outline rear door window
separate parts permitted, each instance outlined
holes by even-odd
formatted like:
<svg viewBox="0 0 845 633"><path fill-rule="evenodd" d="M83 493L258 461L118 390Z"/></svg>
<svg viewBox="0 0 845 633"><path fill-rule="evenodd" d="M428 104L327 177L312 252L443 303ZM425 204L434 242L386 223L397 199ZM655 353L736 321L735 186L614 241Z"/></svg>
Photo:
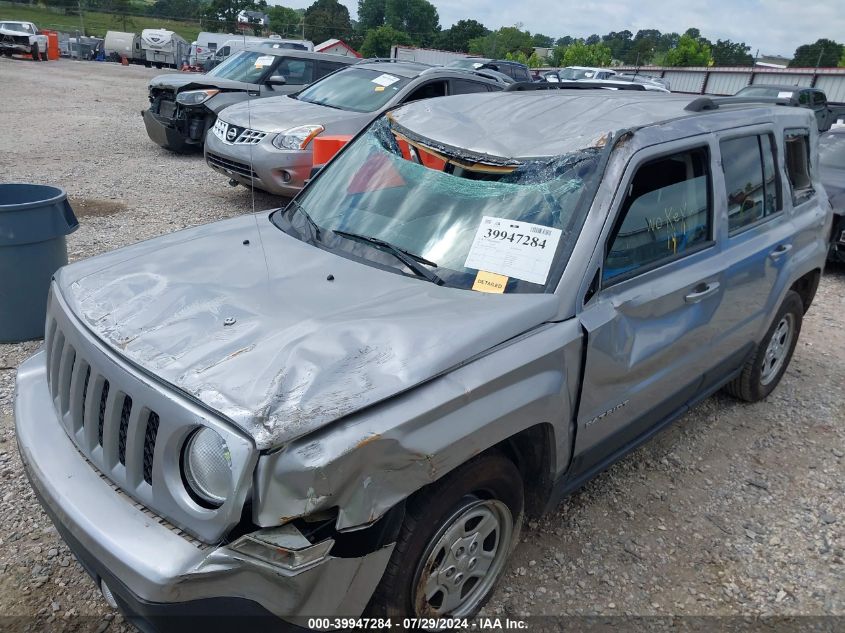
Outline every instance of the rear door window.
<svg viewBox="0 0 845 633"><path fill-rule="evenodd" d="M313 60L308 60L284 57L279 63L275 70L275 74L284 76L288 85L303 85L312 83L314 79L315 63Z"/></svg>
<svg viewBox="0 0 845 633"><path fill-rule="evenodd" d="M811 173L809 134L809 129L787 129L784 133L785 166L791 190L793 206L797 206L812 198L815 193L812 182Z"/></svg>
<svg viewBox="0 0 845 633"><path fill-rule="evenodd" d="M487 85L481 82L478 82L461 79L451 79L451 93L452 95L488 92L489 89Z"/></svg>
<svg viewBox="0 0 845 633"><path fill-rule="evenodd" d="M412 91L403 101L403 103L407 103L418 100L446 96L446 80L442 81L434 81L426 83Z"/></svg>
<svg viewBox="0 0 845 633"><path fill-rule="evenodd" d="M774 141L770 134L739 137L721 141L720 150L725 181L728 210L729 233L733 234L781 210L779 190L775 165Z"/></svg>
<svg viewBox="0 0 845 633"><path fill-rule="evenodd" d="M712 241L712 220L710 188L710 162L708 148L698 147L649 161L639 166L627 189L627 194L608 243L603 278L604 282L615 282L651 269Z"/></svg>

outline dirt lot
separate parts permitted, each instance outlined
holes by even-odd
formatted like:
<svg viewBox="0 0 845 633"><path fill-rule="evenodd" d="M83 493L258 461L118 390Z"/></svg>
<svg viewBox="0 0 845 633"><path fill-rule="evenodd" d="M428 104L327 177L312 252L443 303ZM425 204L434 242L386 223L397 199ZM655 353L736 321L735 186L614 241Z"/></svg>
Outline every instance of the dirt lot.
<svg viewBox="0 0 845 633"><path fill-rule="evenodd" d="M768 400L750 407L719 395L708 400L666 432L607 471L539 522L530 522L510 568L486 610L489 615L839 615L832 625L845 627L845 269L840 267L826 271L785 380ZM156 72L137 67L78 62L35 63L0 59L0 171L4 180L57 184L71 195L82 226L68 240L72 260L189 226L248 212L253 208L252 198L244 188L231 188L197 156L173 156L148 141L139 112L146 103L146 80ZM15 367L38 346L36 342L0 348L0 615L36 616L46 630L126 630L125 622L109 608L58 537L32 495L17 454L12 418ZM258 194L256 209L278 207L280 199Z"/></svg>

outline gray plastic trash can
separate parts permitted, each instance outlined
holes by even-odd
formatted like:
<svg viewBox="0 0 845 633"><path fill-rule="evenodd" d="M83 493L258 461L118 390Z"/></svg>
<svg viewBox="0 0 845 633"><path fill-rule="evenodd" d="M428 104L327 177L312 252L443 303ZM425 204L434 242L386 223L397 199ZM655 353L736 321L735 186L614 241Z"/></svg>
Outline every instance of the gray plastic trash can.
<svg viewBox="0 0 845 633"><path fill-rule="evenodd" d="M13 183L0 183L0 342L10 343L44 337L47 297L51 278L56 270L67 263L66 236L77 229L78 222L63 190L53 186Z"/></svg>

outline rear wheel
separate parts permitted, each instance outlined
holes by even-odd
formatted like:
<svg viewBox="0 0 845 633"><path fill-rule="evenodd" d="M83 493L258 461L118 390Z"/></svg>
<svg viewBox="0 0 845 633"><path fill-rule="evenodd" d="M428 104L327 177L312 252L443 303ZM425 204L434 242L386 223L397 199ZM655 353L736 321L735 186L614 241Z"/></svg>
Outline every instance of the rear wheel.
<svg viewBox="0 0 845 633"><path fill-rule="evenodd" d="M488 600L511 551L518 540L523 515L523 485L519 471L510 459L497 452L472 460L429 488L422 491L409 500L403 526L384 576L371 601L369 610L372 614L387 617L469 617L475 614Z"/></svg>
<svg viewBox="0 0 845 633"><path fill-rule="evenodd" d="M768 396L775 388L781 379L791 359L801 329L803 314L803 302L797 292L789 291L765 337L755 349L754 353L743 368L742 374L725 386L726 391L735 397L750 402L756 402Z"/></svg>

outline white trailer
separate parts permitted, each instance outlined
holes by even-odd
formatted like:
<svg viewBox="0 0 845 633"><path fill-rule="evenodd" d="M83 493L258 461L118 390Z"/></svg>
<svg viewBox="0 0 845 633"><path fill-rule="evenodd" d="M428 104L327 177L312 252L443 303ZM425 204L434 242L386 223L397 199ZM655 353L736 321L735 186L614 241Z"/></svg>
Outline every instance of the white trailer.
<svg viewBox="0 0 845 633"><path fill-rule="evenodd" d="M154 65L159 68L165 66L178 67L189 58L190 47L186 40L174 32L164 29L144 29L141 34L141 46L144 56L144 64L148 65Z"/></svg>
<svg viewBox="0 0 845 633"><path fill-rule="evenodd" d="M144 54L141 47L141 36L135 33L114 31L107 31L104 43L104 53L107 58L113 54L125 57L130 61L144 61Z"/></svg>
<svg viewBox="0 0 845 633"><path fill-rule="evenodd" d="M391 49L391 58L406 61L414 61L434 65L445 65L454 60L468 57L469 55L462 53L434 49L418 48L407 46L394 45Z"/></svg>

